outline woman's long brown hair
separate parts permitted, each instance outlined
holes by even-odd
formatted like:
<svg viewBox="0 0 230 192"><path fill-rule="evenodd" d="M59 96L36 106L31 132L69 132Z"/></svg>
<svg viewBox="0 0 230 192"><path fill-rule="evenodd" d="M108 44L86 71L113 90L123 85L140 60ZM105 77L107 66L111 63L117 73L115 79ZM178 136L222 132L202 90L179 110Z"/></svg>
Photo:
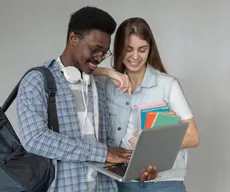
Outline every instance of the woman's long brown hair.
<svg viewBox="0 0 230 192"><path fill-rule="evenodd" d="M124 73L125 69L125 67L123 63L123 59L125 55L127 48L128 38L131 34L136 35L143 40L147 41L150 46L150 51L148 57L147 63L156 69L162 72L166 73L166 71L162 63L157 47L154 37L150 28L148 24L144 19L135 17L136 18L130 18L122 22L118 28L115 36L114 45L114 69L119 72Z"/></svg>

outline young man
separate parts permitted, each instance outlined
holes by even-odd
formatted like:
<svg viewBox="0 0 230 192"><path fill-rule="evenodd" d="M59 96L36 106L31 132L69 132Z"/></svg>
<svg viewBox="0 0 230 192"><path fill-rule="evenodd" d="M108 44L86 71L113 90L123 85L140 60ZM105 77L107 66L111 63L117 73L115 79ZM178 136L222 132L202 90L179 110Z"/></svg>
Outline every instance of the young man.
<svg viewBox="0 0 230 192"><path fill-rule="evenodd" d="M111 147L113 142L108 139L108 133L110 126L110 122L103 88L100 84L95 82L91 74L102 60L111 55L109 48L112 34L114 33L116 27L116 23L110 15L102 10L94 7L85 7L72 14L69 22L66 47L61 56L52 64L48 60L44 65L49 68L55 79L57 88L56 99L57 112L59 124L59 134L48 129L47 124L48 119L47 110L47 96L44 89L43 77L39 72L35 71L29 73L21 82L18 93L17 100L17 109L19 121L19 127L22 145L28 152L48 158L52 159L56 172L56 176L48 191L52 192L101 191L117 191L116 183L112 179L93 170L84 165L84 161L110 162L112 163L127 162L132 152L119 147Z"/></svg>

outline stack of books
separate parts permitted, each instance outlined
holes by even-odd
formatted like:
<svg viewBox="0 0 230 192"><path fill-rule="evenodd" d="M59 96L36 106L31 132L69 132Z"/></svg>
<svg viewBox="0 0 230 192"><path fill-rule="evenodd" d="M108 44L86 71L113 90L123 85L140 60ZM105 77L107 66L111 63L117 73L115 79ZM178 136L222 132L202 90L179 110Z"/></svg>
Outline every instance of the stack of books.
<svg viewBox="0 0 230 192"><path fill-rule="evenodd" d="M161 102L156 102L148 104L138 106L138 111L139 127L141 127L141 129L149 128L153 128L163 126L175 124L179 124L181 120L181 118L173 113L170 109L170 108L165 101L159 101Z"/></svg>

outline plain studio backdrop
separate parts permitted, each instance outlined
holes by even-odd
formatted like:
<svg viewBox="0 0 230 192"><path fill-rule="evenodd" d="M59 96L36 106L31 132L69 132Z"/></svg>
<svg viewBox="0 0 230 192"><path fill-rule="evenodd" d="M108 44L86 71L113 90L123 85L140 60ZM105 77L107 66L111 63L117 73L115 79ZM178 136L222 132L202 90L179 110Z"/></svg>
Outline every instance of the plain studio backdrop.
<svg viewBox="0 0 230 192"><path fill-rule="evenodd" d="M51 0L47 1L43 0L38 1L22 0L18 1L10 0L0 0L0 7L0 85L0 105L26 70L33 66L41 64L47 59L57 58L62 52L65 46L68 22L71 13L86 5L96 6L109 12L116 20L119 25L124 19L135 16L142 17L150 24L157 43L162 60L169 74L176 76L179 80L195 117L201 138L201 143L199 148L189 150L189 158L186 185L189 192L230 192L230 154L229 150L230 116L228 109L230 105L230 88L228 84L230 80L229 52L230 48L230 1L218 0L146 0L140 1L126 0L122 1L106 0L91 1L87 0ZM14 103L10 108L7 113L17 132L17 120ZM102 66L110 66L110 58L103 62Z"/></svg>

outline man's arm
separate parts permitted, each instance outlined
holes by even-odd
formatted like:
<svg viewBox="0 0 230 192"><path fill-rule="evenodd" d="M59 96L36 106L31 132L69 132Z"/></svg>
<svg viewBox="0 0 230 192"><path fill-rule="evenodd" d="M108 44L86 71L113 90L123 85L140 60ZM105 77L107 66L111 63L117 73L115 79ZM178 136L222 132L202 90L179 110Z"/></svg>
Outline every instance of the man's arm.
<svg viewBox="0 0 230 192"><path fill-rule="evenodd" d="M19 126L22 145L28 152L51 159L55 159L63 161L90 161L105 162L107 154L107 146L104 144L96 142L92 143L80 140L81 139L76 140L64 135L51 131L47 126L48 119L47 112L47 99L45 94L44 87L43 78L39 72L30 72L22 81L19 90L17 100L17 110L19 122ZM78 135L81 133L74 128ZM62 129L62 123L60 123L60 129ZM68 110L67 108L62 110Z"/></svg>

